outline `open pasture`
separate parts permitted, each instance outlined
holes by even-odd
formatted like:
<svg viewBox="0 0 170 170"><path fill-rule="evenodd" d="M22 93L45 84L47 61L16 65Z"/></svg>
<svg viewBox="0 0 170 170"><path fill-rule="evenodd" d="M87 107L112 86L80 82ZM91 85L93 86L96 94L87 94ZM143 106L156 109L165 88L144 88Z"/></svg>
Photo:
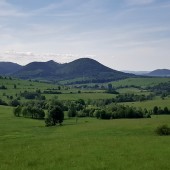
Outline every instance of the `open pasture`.
<svg viewBox="0 0 170 170"><path fill-rule="evenodd" d="M131 119L109 120L100 120L93 118L79 118L77 125L74 118L65 120L62 127L59 126L46 128L44 125L44 121L14 117L12 113L12 107L6 107L0 106L0 169L5 170L51 170L62 170L66 169L73 170L110 170L115 169L128 170L167 170L170 166L169 158L170 154L170 149L169 145L170 141L170 137L164 136L157 136L154 132L156 127L162 124L170 124L170 116L154 116L150 119Z"/></svg>

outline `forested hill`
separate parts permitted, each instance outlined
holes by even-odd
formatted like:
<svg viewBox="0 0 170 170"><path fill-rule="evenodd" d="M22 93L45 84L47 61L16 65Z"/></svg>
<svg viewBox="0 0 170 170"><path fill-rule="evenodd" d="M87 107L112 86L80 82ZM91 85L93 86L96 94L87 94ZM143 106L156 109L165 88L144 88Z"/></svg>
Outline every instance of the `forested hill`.
<svg viewBox="0 0 170 170"><path fill-rule="evenodd" d="M0 75L8 75L13 73L16 72L22 68L22 66L15 63L9 62L0 62Z"/></svg>
<svg viewBox="0 0 170 170"><path fill-rule="evenodd" d="M83 58L70 62L71 63L60 64L53 61L52 60L47 62L33 62L28 64L13 72L12 75L13 76L23 79L37 79L42 80L57 81L74 79L74 82L85 83L93 82L94 83L106 82L123 79L131 77L135 77L135 75L122 72L114 70L103 65L95 60L88 58Z"/></svg>
<svg viewBox="0 0 170 170"><path fill-rule="evenodd" d="M159 69L155 70L151 72L148 74L146 75L151 76L164 77L170 77L170 70L166 69Z"/></svg>

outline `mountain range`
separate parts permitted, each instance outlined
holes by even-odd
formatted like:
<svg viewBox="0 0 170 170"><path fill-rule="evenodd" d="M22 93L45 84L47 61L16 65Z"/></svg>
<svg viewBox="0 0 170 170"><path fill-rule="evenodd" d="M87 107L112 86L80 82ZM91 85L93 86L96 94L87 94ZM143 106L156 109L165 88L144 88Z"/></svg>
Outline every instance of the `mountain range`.
<svg viewBox="0 0 170 170"><path fill-rule="evenodd" d="M112 81L129 78L130 77L136 77L135 72L131 72L127 73L115 70L107 67L103 65L97 61L89 58L81 58L68 63L61 64L56 62L52 60L45 62L32 62L24 66L19 65L15 63L7 62L0 62L0 75L8 75L19 78L24 79L31 79L47 81L67 81L72 80L73 83L100 83ZM146 72L142 72L140 73L144 75L147 76L170 76L170 70L156 70L150 73Z"/></svg>
<svg viewBox="0 0 170 170"><path fill-rule="evenodd" d="M82 58L71 62L62 64L55 62L52 60L45 62L32 62L24 66L21 66L17 64L13 63L4 62L0 63L0 67L2 65L0 73L2 75L10 75L18 78L25 79L36 79L40 80L57 81L67 80L74 79L75 82L83 83L96 82L107 82L116 80L123 79L130 77L134 77L134 75L114 70L103 65L95 60L88 58Z"/></svg>

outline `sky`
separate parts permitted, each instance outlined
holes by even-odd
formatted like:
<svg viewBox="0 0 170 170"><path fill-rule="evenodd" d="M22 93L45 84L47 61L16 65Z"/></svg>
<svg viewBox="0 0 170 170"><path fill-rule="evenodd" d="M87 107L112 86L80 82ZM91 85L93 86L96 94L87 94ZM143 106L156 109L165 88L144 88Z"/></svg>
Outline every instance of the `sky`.
<svg viewBox="0 0 170 170"><path fill-rule="evenodd" d="M24 0L0 0L0 61L10 61L24 65L30 62L37 61L44 61L53 60L60 63L70 62L76 59L86 57L94 59L111 68L118 70L149 71L156 69L160 69L165 68L170 69L170 0Z"/></svg>

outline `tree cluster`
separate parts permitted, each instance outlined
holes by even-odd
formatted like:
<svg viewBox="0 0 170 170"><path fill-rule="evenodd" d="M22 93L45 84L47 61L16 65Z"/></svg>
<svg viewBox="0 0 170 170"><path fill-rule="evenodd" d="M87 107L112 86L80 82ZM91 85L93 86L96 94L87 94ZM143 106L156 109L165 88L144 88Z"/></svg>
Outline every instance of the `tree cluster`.
<svg viewBox="0 0 170 170"><path fill-rule="evenodd" d="M19 105L16 107L15 107L13 112L15 116L19 117L22 116L26 118L39 119L44 119L45 115L45 113L43 109L36 104L38 103L33 102L29 102L31 103L28 103L23 106L19 106Z"/></svg>
<svg viewBox="0 0 170 170"><path fill-rule="evenodd" d="M167 108L169 107L165 107L162 109L161 107L155 106L154 107L152 110L152 113L156 115L166 114L170 114L170 109Z"/></svg>
<svg viewBox="0 0 170 170"><path fill-rule="evenodd" d="M132 102L141 101L152 100L153 99L153 95L152 94L148 95L143 95L129 94L121 94L117 96L116 95L115 102L119 103L120 102Z"/></svg>

